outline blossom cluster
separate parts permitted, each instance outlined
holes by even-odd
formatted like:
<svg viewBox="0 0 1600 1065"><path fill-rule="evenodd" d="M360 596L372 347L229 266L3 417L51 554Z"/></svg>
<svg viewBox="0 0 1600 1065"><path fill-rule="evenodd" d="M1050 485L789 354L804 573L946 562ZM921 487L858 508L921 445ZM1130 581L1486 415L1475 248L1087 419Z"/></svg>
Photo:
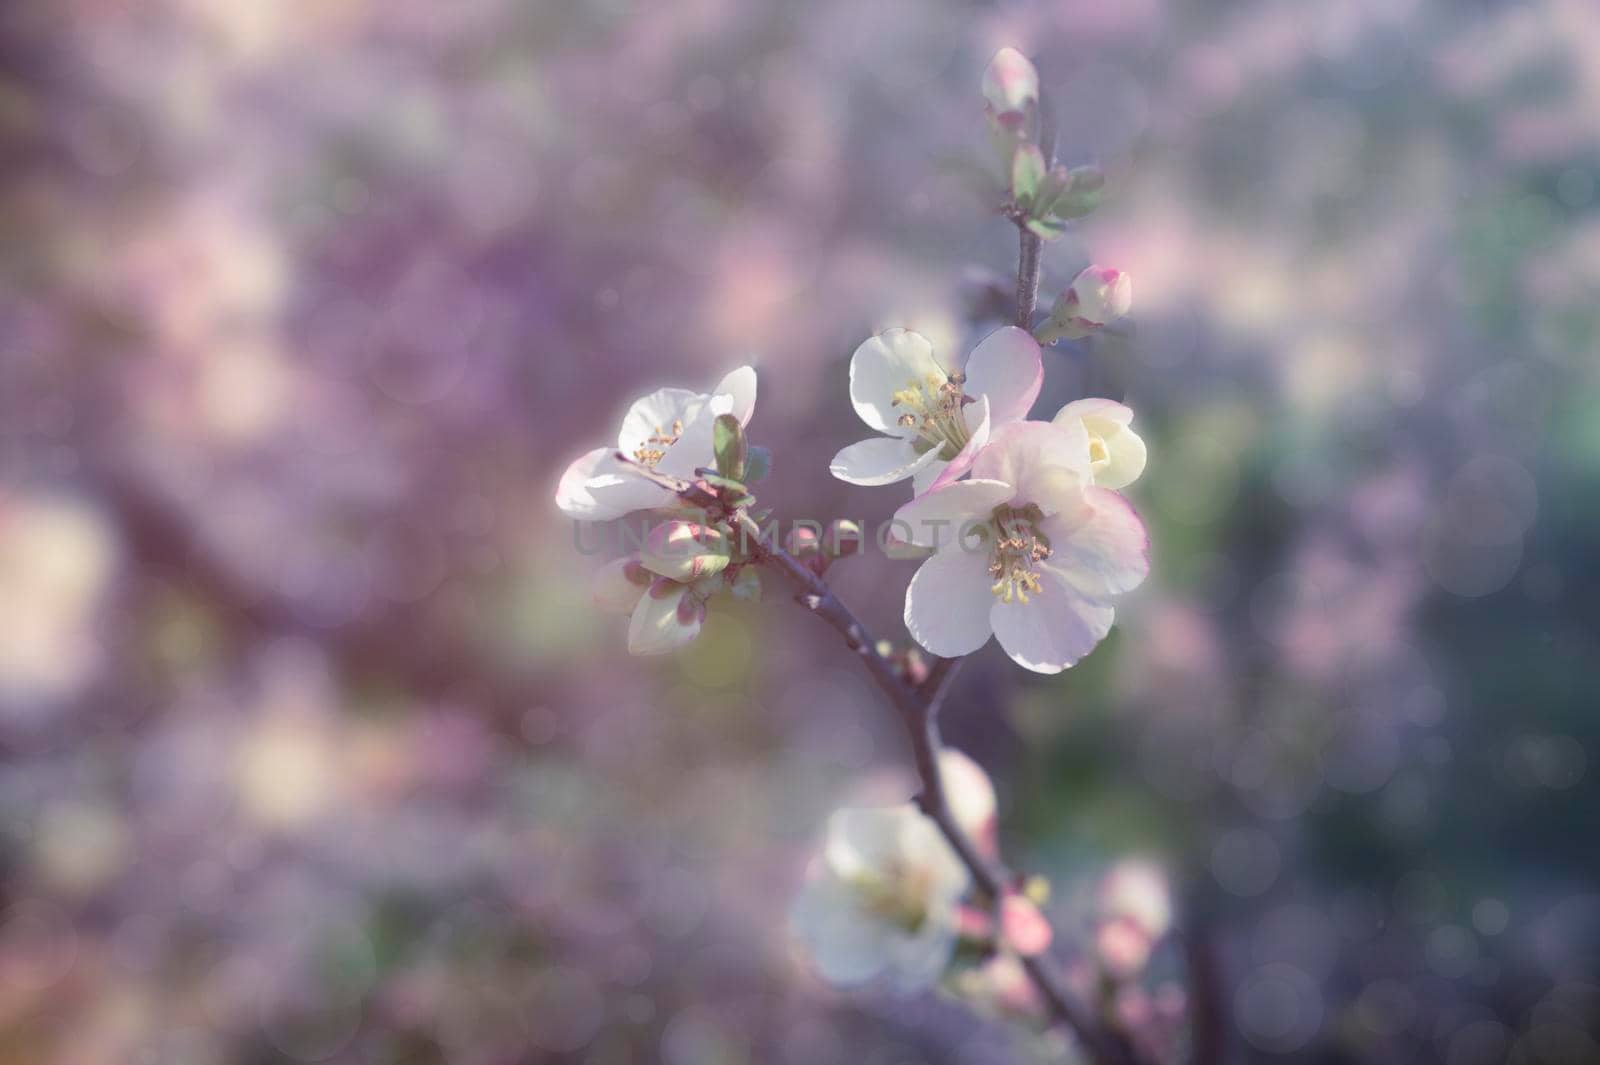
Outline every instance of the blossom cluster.
<svg viewBox="0 0 1600 1065"><path fill-rule="evenodd" d="M1031 418L1045 378L1041 344L1088 337L1129 312L1132 282L1122 271L1093 265L1078 274L1042 321L1003 326L982 338L965 358L951 358L914 330L893 328L862 341L849 360L848 400L873 435L838 451L829 469L851 485L886 486L910 481L910 498L896 509L893 524L906 537L894 554L921 560L904 596L903 622L920 649L939 658L960 658L995 639L1011 660L1036 673L1060 673L1089 654L1113 626L1116 598L1138 587L1148 574L1148 540L1141 518L1121 492L1140 477L1148 459L1130 408L1111 399L1085 398L1066 403L1047 420ZM770 463L745 440L757 393L754 369L741 366L704 393L666 387L636 401L624 416L615 444L594 448L566 468L555 501L573 519L601 521L647 511L654 523L638 549L604 567L597 577L596 601L631 616L627 646L636 655L670 651L695 638L715 596L758 597L760 568L781 549L746 536L762 516L752 490ZM1035 902L1043 883L980 891L940 822L911 802L837 810L792 913L794 930L826 980L845 987L883 978L903 988L927 987L943 978L968 998L1008 1013L1037 1016L1041 1006L1019 960L1044 951L1052 935ZM1102 182L1096 170L1055 167L1041 149L1038 74L1020 53L1004 48L983 77L988 120L1008 181L1001 213L1043 242L1094 207ZM980 768L958 751L938 752L942 789L957 828L984 857L995 858L994 790ZM859 527L839 522L825 532L796 529L785 561L816 574L860 544ZM1126 976L1133 923L1123 921L1104 934L1112 963ZM952 960L965 943L982 963L952 975ZM866 649L896 663L893 645Z"/></svg>

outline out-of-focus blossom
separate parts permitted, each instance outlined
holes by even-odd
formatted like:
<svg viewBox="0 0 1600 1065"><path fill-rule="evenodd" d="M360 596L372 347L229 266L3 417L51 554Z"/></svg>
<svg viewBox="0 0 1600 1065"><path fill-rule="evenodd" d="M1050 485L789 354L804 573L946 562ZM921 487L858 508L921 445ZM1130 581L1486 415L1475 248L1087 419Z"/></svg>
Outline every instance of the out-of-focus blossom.
<svg viewBox="0 0 1600 1065"><path fill-rule="evenodd" d="M67 696L88 681L100 653L93 631L94 619L112 573L115 551L103 523L91 509L68 501L0 495L0 704L14 700L19 706Z"/></svg>
<svg viewBox="0 0 1600 1065"><path fill-rule="evenodd" d="M1042 386L1043 368L1038 345L1024 330L1006 326L989 335L973 350L963 371L949 371L939 363L927 338L909 330L891 329L862 343L851 356L850 393L855 411L870 428L889 435L854 443L838 452L829 468L836 478L858 485L882 485L912 478L916 493L963 475L995 427L1025 418Z"/></svg>
<svg viewBox="0 0 1600 1065"><path fill-rule="evenodd" d="M1090 335L1130 313L1132 303L1132 283L1130 274L1115 268L1093 265L1082 270L1054 304L1049 319L1035 330L1035 337L1042 343L1049 343L1059 339L1079 339Z"/></svg>
<svg viewBox="0 0 1600 1065"><path fill-rule="evenodd" d="M981 1013L1001 1018L1036 1019L1043 1016L1044 1005L1019 956L1003 949L985 961L981 966L961 972L954 981L954 991Z"/></svg>
<svg viewBox="0 0 1600 1065"><path fill-rule="evenodd" d="M1109 489L1120 489L1136 481L1146 466L1147 452L1145 442L1130 428L1134 412L1125 405L1107 399L1087 398L1067 403L1052 420L1057 425L1067 426L1073 422L1081 423L1089 439L1089 469L1094 485Z"/></svg>
<svg viewBox="0 0 1600 1065"><path fill-rule="evenodd" d="M1101 922L1096 934L1097 952L1106 968L1120 978L1128 978L1142 970L1156 944L1172 925L1172 904L1168 877L1160 865L1145 859L1128 859L1117 864L1102 879L1097 894L1097 909Z"/></svg>
<svg viewBox="0 0 1600 1065"><path fill-rule="evenodd" d="M958 825L980 851L992 857L998 853L998 828L996 795L990 778L976 762L963 752L946 746L939 753L940 772L946 800Z"/></svg>
<svg viewBox="0 0 1600 1065"><path fill-rule="evenodd" d="M982 90L990 116L1007 129L1017 130L1026 122L1030 109L1037 105L1040 87L1038 72L1031 61L1015 48L1005 46L997 52L985 69L982 79Z"/></svg>
<svg viewBox="0 0 1600 1065"><path fill-rule="evenodd" d="M958 932L957 905L971 878L934 823L910 803L889 807L839 810L830 818L824 845L791 912L791 926L824 979L837 986L854 986L885 977L906 991L928 986L938 979L951 958Z"/></svg>
<svg viewBox="0 0 1600 1065"><path fill-rule="evenodd" d="M718 415L730 413L747 425L756 400L757 382L754 370L746 365L727 374L709 394L664 387L636 401L625 414L615 447L596 447L572 463L562 475L555 502L569 518L599 521L613 519L637 510L670 506L675 499L667 489L643 479L617 457L618 451L638 463L670 476L692 478L696 469L712 463L713 424Z"/></svg>
<svg viewBox="0 0 1600 1065"><path fill-rule="evenodd" d="M1002 938L1007 947L1024 957L1036 956L1048 948L1053 938L1053 930L1035 903L1030 899L1015 891L1008 891L1000 902L1000 925Z"/></svg>
<svg viewBox="0 0 1600 1065"><path fill-rule="evenodd" d="M994 635L1011 659L1036 672L1055 673L1075 664L1107 634L1115 616L1110 600L1137 587L1148 573L1147 536L1139 516L1119 494L1091 485L1087 432L1082 425L1026 422L1003 427L975 460L969 480L939 486L902 507L895 515L915 543L936 548L935 554L921 566L908 587L904 615L909 632L929 652L950 658L975 651Z"/></svg>

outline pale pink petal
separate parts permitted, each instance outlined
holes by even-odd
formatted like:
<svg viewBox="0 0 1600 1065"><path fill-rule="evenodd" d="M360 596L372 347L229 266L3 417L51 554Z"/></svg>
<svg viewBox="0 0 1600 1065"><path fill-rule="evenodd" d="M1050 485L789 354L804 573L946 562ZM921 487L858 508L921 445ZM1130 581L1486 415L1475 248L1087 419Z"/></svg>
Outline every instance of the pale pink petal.
<svg viewBox="0 0 1600 1065"><path fill-rule="evenodd" d="M969 479L948 484L917 497L897 510L892 521L892 531L902 540L920 546L937 546L949 542L967 522L987 520L994 508L1012 497L1013 489L1008 483L994 480Z"/></svg>
<svg viewBox="0 0 1600 1065"><path fill-rule="evenodd" d="M1043 520L1039 530L1050 540L1052 555L1040 565L1061 577L1082 595L1099 598L1127 592L1139 586L1149 573L1148 532L1136 511L1124 497L1108 489L1092 487L1085 490L1081 504Z"/></svg>
<svg viewBox="0 0 1600 1065"><path fill-rule="evenodd" d="M965 368L966 382L963 388L968 395L988 397L993 424L999 425L1025 418L1038 396L1043 382L1043 365L1039 346L1029 333L1015 326L1006 326L990 334L972 351Z"/></svg>
<svg viewBox="0 0 1600 1065"><path fill-rule="evenodd" d="M598 569L592 580L592 596L597 607L608 613L620 614L631 613L647 590L650 580L648 574L641 580L634 577L641 569L636 557L630 555L610 562Z"/></svg>
<svg viewBox="0 0 1600 1065"><path fill-rule="evenodd" d="M1065 427L1043 422L1015 422L994 429L988 446L979 454L972 467L972 477L1004 481L1016 487L1012 501L1018 505L1037 504L1046 515L1074 505L1089 482L1087 434L1080 421Z"/></svg>
<svg viewBox="0 0 1600 1065"><path fill-rule="evenodd" d="M930 653L944 657L956 657L970 653L983 646L991 636L990 607L996 601L991 588L993 582L987 571L988 555L951 545L923 563L908 586L905 603L904 621L913 638Z"/></svg>
<svg viewBox="0 0 1600 1065"><path fill-rule="evenodd" d="M556 497L557 505L567 516L578 520L605 521L621 517L633 511L669 505L673 500L671 493L639 477L636 472L617 460L613 448L599 448L587 453L570 465L561 478Z"/></svg>
<svg viewBox="0 0 1600 1065"><path fill-rule="evenodd" d="M725 375L713 390L716 395L730 395L732 400L731 412L737 417L741 424L748 424L755 406L757 391L757 376L755 370L747 365L738 368Z"/></svg>
<svg viewBox="0 0 1600 1065"><path fill-rule="evenodd" d="M989 616L996 636L1007 655L1024 668L1047 674L1058 673L1074 664L1090 652L1109 631L1114 619L1114 610L1101 602L1085 598L1076 589L1049 570L1039 569L1042 590L1030 595L1028 603L995 601Z"/></svg>
<svg viewBox="0 0 1600 1065"><path fill-rule="evenodd" d="M969 435L969 441L954 458L945 464L926 489L918 488L917 495L956 481L970 470L978 454L987 444L992 434L992 424L988 397L982 397L967 406L963 412Z"/></svg>
<svg viewBox="0 0 1600 1065"><path fill-rule="evenodd" d="M859 485L883 485L903 480L927 468L938 461L938 451L930 450L919 454L906 439L895 437L874 437L846 447L837 454L830 465L830 471L835 477L848 483Z"/></svg>
<svg viewBox="0 0 1600 1065"><path fill-rule="evenodd" d="M913 479L913 497L920 496L931 490L948 464L942 461L937 461L915 472Z"/></svg>
<svg viewBox="0 0 1600 1065"><path fill-rule="evenodd" d="M1111 425L1108 431L1102 433L1102 439L1107 451L1108 459L1104 465L1094 471L1093 475L1096 485L1108 489L1120 489L1136 481L1142 473L1147 463L1147 452L1145 443L1131 428L1121 425Z"/></svg>
<svg viewBox="0 0 1600 1065"><path fill-rule="evenodd" d="M930 376L945 379L945 372L934 357L931 343L921 335L912 331L897 328L888 330L863 342L852 355L850 367L850 393L853 406L864 422L873 429L892 435L904 435L911 431L897 423L901 412L894 407L892 400L894 393L922 382Z"/></svg>
<svg viewBox="0 0 1600 1065"><path fill-rule="evenodd" d="M699 634L703 617L703 611L685 620L679 608L688 592L687 587L682 585L664 586L664 594L658 595L654 589L643 594L631 617L628 638L628 652L637 655L653 655L671 652L689 643Z"/></svg>
<svg viewBox="0 0 1600 1065"><path fill-rule="evenodd" d="M602 447L588 452L570 464L561 477L555 499L560 510L570 518L593 520L597 505L588 488L588 482L602 466L612 464L613 449Z"/></svg>

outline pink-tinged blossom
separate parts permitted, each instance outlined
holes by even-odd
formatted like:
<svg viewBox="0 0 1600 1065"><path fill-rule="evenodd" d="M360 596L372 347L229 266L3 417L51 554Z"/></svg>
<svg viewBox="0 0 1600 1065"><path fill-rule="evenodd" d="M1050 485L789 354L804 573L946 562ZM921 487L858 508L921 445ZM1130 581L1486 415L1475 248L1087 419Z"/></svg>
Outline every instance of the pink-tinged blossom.
<svg viewBox="0 0 1600 1065"><path fill-rule="evenodd" d="M936 359L931 343L923 335L904 329L890 329L862 343L851 356L850 393L855 411L869 427L883 434L843 448L835 457L830 468L835 477L855 485L884 485L912 478L916 493L962 476L991 435L993 428L1024 419L1037 397L1044 378L1039 344L1025 330L1007 326L989 335L972 351L962 371L949 370Z"/></svg>
<svg viewBox="0 0 1600 1065"><path fill-rule="evenodd" d="M911 803L888 807L843 809L830 817L824 844L791 911L791 928L823 979L837 987L851 987L882 979L909 991L933 985L949 964L958 936L958 902L969 886L970 876L936 826Z"/></svg>
<svg viewBox="0 0 1600 1065"><path fill-rule="evenodd" d="M1138 479L1146 466L1147 452L1145 442L1131 429L1134 413L1129 407L1111 400L1096 398L1086 398L1067 403L1053 419L1053 423L1070 429L1072 421L1081 423L1088 437L1090 474L1094 484L1102 488L1121 489Z"/></svg>
<svg viewBox="0 0 1600 1065"><path fill-rule="evenodd" d="M712 446L713 423L719 414L732 413L745 425L753 412L757 388L755 370L745 365L726 375L709 394L674 388L661 388L636 401L624 416L616 445L596 448L574 461L561 476L555 503L570 518L595 521L612 520L634 511L674 505L675 497L666 489L642 478L629 465L616 459L618 451L637 463L673 477L692 478L696 468L712 465L714 458Z"/></svg>
<svg viewBox="0 0 1600 1065"><path fill-rule="evenodd" d="M895 515L914 543L935 548L935 554L921 565L908 587L903 617L911 634L929 653L953 658L976 651L994 635L1014 662L1037 672L1056 673L1076 663L1106 635L1114 619L1113 598L1136 588L1148 574L1147 533L1135 510L1120 495L1092 484L1087 433L1082 424L1023 422L1001 427L974 461L970 479L939 485L900 508Z"/></svg>
<svg viewBox="0 0 1600 1065"><path fill-rule="evenodd" d="M985 69L982 79L982 90L989 115L1007 129L1019 129L1026 120L1030 109L1037 104L1040 87L1039 77L1034 64L1015 48L1005 46L997 52Z"/></svg>
<svg viewBox="0 0 1600 1065"><path fill-rule="evenodd" d="M1101 330L1104 326L1126 316L1131 310L1133 294L1131 275L1115 268L1093 265L1081 271L1053 305L1049 319L1034 332L1040 343L1049 343L1059 339L1081 339Z"/></svg>
<svg viewBox="0 0 1600 1065"><path fill-rule="evenodd" d="M991 858L998 858L998 827L996 795L991 780L981 767L966 754L953 748L945 747L938 752L941 779L946 801L958 826L980 852Z"/></svg>
<svg viewBox="0 0 1600 1065"><path fill-rule="evenodd" d="M630 615L628 649L631 654L644 656L669 653L690 643L698 636L706 614L706 600L727 584L722 573L685 583L655 574L637 557L631 556L610 562L596 573L593 585L594 602L603 610Z"/></svg>

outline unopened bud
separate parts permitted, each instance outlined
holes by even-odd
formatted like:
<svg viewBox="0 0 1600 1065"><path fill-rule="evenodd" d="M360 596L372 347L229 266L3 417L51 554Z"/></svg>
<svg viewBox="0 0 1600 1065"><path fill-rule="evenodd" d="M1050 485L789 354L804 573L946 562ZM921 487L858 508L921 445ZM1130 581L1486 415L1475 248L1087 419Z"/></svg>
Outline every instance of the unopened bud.
<svg viewBox="0 0 1600 1065"><path fill-rule="evenodd" d="M1132 277L1124 271L1108 267L1090 266L1078 274L1072 283L1055 302L1048 320L1035 331L1035 338L1043 344L1059 339L1077 339L1088 336L1129 313L1132 302Z"/></svg>
<svg viewBox="0 0 1600 1065"><path fill-rule="evenodd" d="M658 575L685 582L720 573L729 563L729 548L727 537L718 529L690 521L674 520L653 528L639 558L645 568Z"/></svg>
<svg viewBox="0 0 1600 1065"><path fill-rule="evenodd" d="M829 526L822 539L822 550L831 557L840 558L860 554L864 549L864 533L859 523L845 519L836 519Z"/></svg>
<svg viewBox="0 0 1600 1065"><path fill-rule="evenodd" d="M734 598L747 601L758 601L761 596L761 584L757 567L747 564L738 567L724 571L724 577Z"/></svg>
<svg viewBox="0 0 1600 1065"><path fill-rule="evenodd" d="M813 522L798 522L786 535L785 544L788 553L797 558L801 558L818 553L823 549L821 531Z"/></svg>
<svg viewBox="0 0 1600 1065"><path fill-rule="evenodd" d="M1005 47L998 51L985 69L982 80L982 92L987 102L989 113L1006 129L1019 129L1026 121L1029 108L1037 104L1039 93L1039 78L1035 66L1015 48Z"/></svg>

